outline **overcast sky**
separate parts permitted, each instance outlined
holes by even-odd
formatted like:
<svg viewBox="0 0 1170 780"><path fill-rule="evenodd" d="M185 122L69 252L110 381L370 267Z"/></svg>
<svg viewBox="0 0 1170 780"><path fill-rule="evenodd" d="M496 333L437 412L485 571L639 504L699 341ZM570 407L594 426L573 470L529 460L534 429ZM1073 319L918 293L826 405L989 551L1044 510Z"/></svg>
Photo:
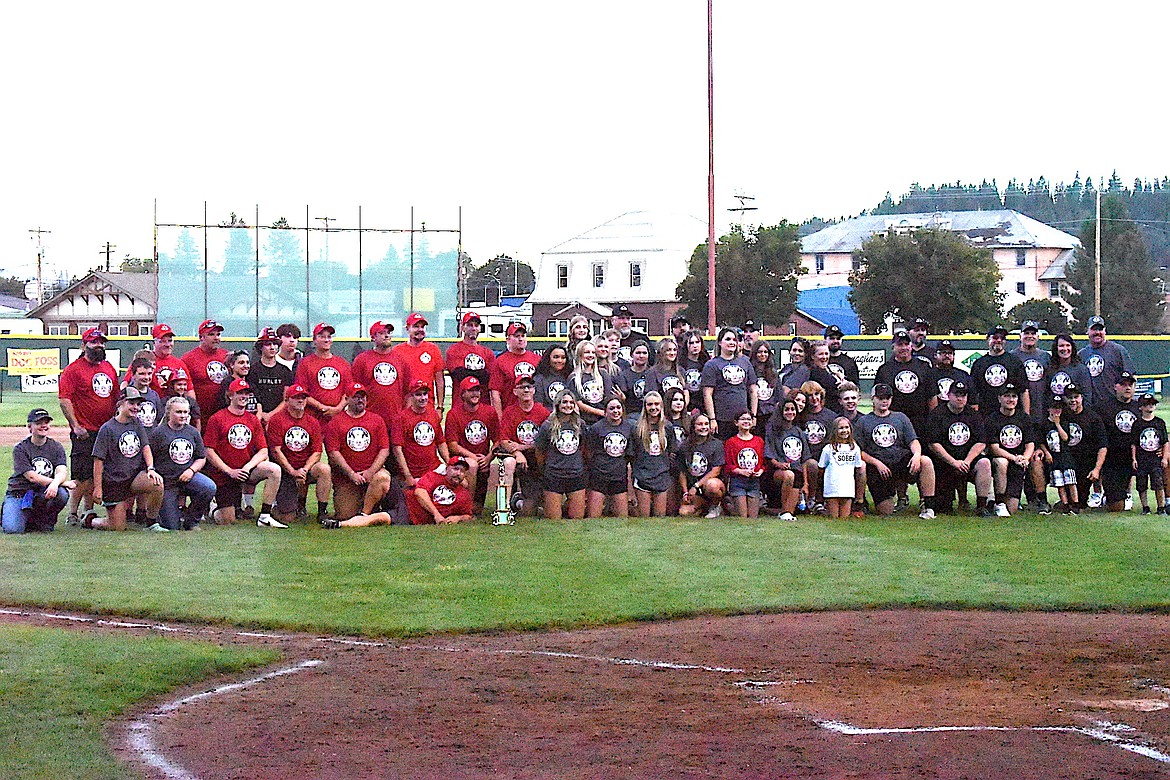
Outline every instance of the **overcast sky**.
<svg viewBox="0 0 1170 780"><path fill-rule="evenodd" d="M199 222L206 199L213 223L237 210L251 223L258 203L264 225L283 215L302 225L306 214L335 217L337 226L356 225L359 204L366 227L407 227L412 204L419 222L454 228L462 205L465 250L479 263L502 251L534 262L542 251L628 210L675 210L706 218L706 3L702 0L595 0L589 3L432 1L423 3L160 2L47 2L9 4L0 34L0 60L5 76L0 227L0 268L6 274L35 275L36 246L28 230L44 227L47 263L75 274L99 262L105 241L115 243L114 258L151 255L154 199L162 222ZM760 223L854 214L916 182L1047 177L1051 182L1118 171L1124 181L1170 174L1164 125L1166 6L1116 2L1087 11L1072 3L793 3L715 0L717 224L725 229L735 192L756 196Z"/></svg>

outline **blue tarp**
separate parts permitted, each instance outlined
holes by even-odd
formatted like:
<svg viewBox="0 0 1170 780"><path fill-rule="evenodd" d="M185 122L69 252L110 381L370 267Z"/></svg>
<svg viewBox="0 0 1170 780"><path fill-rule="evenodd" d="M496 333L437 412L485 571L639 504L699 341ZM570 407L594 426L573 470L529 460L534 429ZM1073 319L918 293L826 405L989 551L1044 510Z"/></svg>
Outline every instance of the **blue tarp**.
<svg viewBox="0 0 1170 780"><path fill-rule="evenodd" d="M797 308L827 325L835 324L847 335L860 335L860 320L849 303L848 296L851 289L849 286L836 286L803 291L798 292Z"/></svg>

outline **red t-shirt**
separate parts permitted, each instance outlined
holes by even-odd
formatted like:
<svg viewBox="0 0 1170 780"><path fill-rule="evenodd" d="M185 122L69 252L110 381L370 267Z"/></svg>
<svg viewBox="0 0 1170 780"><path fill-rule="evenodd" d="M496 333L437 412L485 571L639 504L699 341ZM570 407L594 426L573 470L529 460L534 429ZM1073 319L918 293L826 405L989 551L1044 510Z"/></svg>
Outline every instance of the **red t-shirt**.
<svg viewBox="0 0 1170 780"><path fill-rule="evenodd" d="M405 387L415 380L422 380L431 390L430 396L434 395L435 383L438 379L438 386L443 388L443 360L442 353L436 345L425 340L417 346L413 346L408 341L395 346L391 351L399 360L399 364L406 375ZM433 407L439 402L433 397L429 399Z"/></svg>
<svg viewBox="0 0 1170 780"><path fill-rule="evenodd" d="M491 369L496 359L494 353L488 348L478 344L469 344L459 341L448 347L444 357L445 366L452 379L453 385L457 394L459 381L468 376L473 376L477 378L485 389L489 388Z"/></svg>
<svg viewBox="0 0 1170 780"><path fill-rule="evenodd" d="M91 363L82 355L63 370L59 378L58 397L72 401L76 420L88 431L95 432L116 413L118 380L111 364L104 360L96 364Z"/></svg>
<svg viewBox="0 0 1170 780"><path fill-rule="evenodd" d="M315 417L307 412L299 419L293 418L286 408L268 418L266 437L273 449L278 448L295 470L304 467L313 453L322 451L323 437L321 426Z"/></svg>
<svg viewBox="0 0 1170 780"><path fill-rule="evenodd" d="M405 459L412 476L417 477L437 467L440 461L437 452L437 446L442 434L441 421L435 408L427 407L420 415L408 405L393 419L390 433L392 445L402 447Z"/></svg>
<svg viewBox="0 0 1170 780"><path fill-rule="evenodd" d="M349 364L342 358L334 354L327 358L322 358L314 353L303 357L299 364L296 376L296 382L304 385L314 400L331 407L337 406L345 395L348 387L353 381L352 373Z"/></svg>
<svg viewBox="0 0 1170 780"><path fill-rule="evenodd" d="M405 373L400 359L392 350L386 355L371 349L361 353L354 360L352 367L353 379L366 387L368 400L367 409L378 414L385 420L391 420L404 406Z"/></svg>
<svg viewBox="0 0 1170 780"><path fill-rule="evenodd" d="M538 403L534 403L533 408L528 412L524 412L517 403L505 408L500 423L500 440L508 440L527 446L535 443L540 425L550 416L550 410Z"/></svg>
<svg viewBox="0 0 1170 780"><path fill-rule="evenodd" d="M407 503L410 519L413 524L431 524L435 522L429 511L425 510L415 494L415 490L420 489L426 491L439 514L445 518L457 515L473 515L474 509L471 493L463 483L453 486L449 484L445 475L431 470L418 480L416 488L407 491Z"/></svg>
<svg viewBox="0 0 1170 780"><path fill-rule="evenodd" d="M478 455L485 455L489 453L493 442L498 441L499 427L499 420L493 408L482 401L473 412L468 410L461 399L447 413L445 424L445 438L448 443L457 443L462 447Z"/></svg>
<svg viewBox="0 0 1170 780"><path fill-rule="evenodd" d="M533 377L540 362L539 356L529 350L519 355L510 351L506 351L497 357L491 372L490 389L499 392L501 397L501 405L506 408L519 402L514 394L514 388L517 379L524 376Z"/></svg>
<svg viewBox="0 0 1170 780"><path fill-rule="evenodd" d="M378 453L384 449L389 450L389 438L384 420L375 413L367 411L360 417L354 418L347 411L343 411L332 418L325 428L325 437L326 451L330 453L338 452L351 469L357 472L364 471L372 466Z"/></svg>
<svg viewBox="0 0 1170 780"><path fill-rule="evenodd" d="M757 472L763 468L764 460L764 443L762 438L758 436L753 436L745 441L736 434L725 441L725 467L730 477L732 469L739 468L750 469Z"/></svg>
<svg viewBox="0 0 1170 780"><path fill-rule="evenodd" d="M223 381L229 373L226 363L228 352L221 348L209 353L200 345L183 355L182 360L188 370L190 386L201 409L208 410L217 408L217 398Z"/></svg>
<svg viewBox="0 0 1170 780"><path fill-rule="evenodd" d="M211 416L206 425L203 435L205 447L212 450L232 469L242 468L259 450L267 449L267 442L263 428L256 415L248 412L238 415L232 413L230 409L222 409ZM209 475L218 482L226 482L229 477L218 469L212 468Z"/></svg>
<svg viewBox="0 0 1170 780"><path fill-rule="evenodd" d="M168 389L169 382L175 375L177 369L185 367L183 361L171 354L165 357L155 357L154 372L150 386L164 400L176 394ZM124 380L128 385L132 379L132 372L128 367L124 376Z"/></svg>

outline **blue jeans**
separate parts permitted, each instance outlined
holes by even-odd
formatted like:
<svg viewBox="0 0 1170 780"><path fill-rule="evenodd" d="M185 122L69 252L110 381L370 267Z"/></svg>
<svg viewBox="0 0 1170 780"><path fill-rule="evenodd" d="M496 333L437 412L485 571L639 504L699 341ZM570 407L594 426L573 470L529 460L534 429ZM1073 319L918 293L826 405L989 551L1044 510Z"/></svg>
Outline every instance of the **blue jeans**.
<svg viewBox="0 0 1170 780"><path fill-rule="evenodd" d="M179 530L183 522L179 507L180 495L189 497L190 501L185 515L190 524L196 523L204 515L216 493L216 486L210 478L201 473L196 473L188 483L180 482L171 487L165 488L159 518L159 524L170 530Z"/></svg>
<svg viewBox="0 0 1170 780"><path fill-rule="evenodd" d="M28 530L37 531L52 531L57 521L57 517L67 504L69 499L69 490L59 486L56 496L51 500L44 497L44 487L35 492L33 506L27 509L22 509L22 496L6 496L3 504L2 515L2 528L4 533L15 534L24 533Z"/></svg>

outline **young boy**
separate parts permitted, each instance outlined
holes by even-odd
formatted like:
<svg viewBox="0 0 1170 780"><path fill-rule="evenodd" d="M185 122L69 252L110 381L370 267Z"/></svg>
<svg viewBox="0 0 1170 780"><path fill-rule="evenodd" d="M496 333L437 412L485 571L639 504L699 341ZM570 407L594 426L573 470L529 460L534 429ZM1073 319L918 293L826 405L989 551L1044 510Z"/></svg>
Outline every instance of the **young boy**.
<svg viewBox="0 0 1170 780"><path fill-rule="evenodd" d="M1136 475L1136 488L1141 501L1143 515L1151 514L1148 499L1148 487L1152 487L1155 492L1159 515L1167 514L1165 503L1165 489L1163 472L1170 460L1170 441L1168 441L1166 423L1155 415L1157 400L1153 393L1145 393L1139 399L1141 417L1134 425L1134 442L1131 447L1133 464Z"/></svg>
<svg viewBox="0 0 1170 780"><path fill-rule="evenodd" d="M1042 449L1041 457L1048 470L1049 481L1057 489L1059 498L1064 514L1072 516L1077 515L1078 494L1076 473L1070 445L1069 425L1062 419L1065 406L1063 396L1054 396L1050 402L1040 441ZM1042 493L1043 485L1036 484L1037 493Z"/></svg>

